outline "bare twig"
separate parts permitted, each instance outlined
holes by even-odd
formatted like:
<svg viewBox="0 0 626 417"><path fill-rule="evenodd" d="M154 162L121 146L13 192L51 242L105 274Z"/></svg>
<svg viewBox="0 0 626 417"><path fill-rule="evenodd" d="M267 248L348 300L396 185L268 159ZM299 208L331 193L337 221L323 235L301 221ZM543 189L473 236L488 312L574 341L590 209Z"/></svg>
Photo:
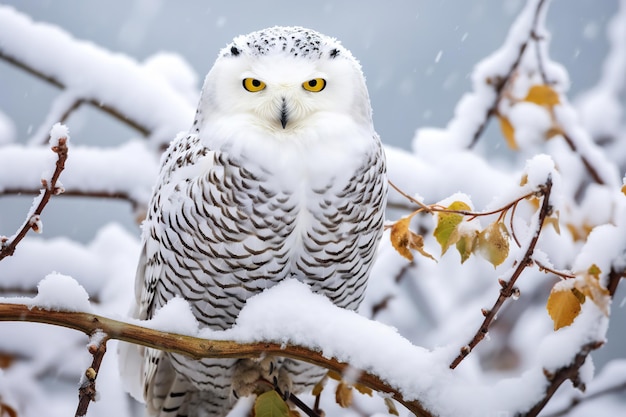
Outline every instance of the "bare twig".
<svg viewBox="0 0 626 417"><path fill-rule="evenodd" d="M29 216L20 230L12 237L8 239L5 238L1 243L0 256L0 260L13 255L17 245L26 235L29 230L37 227L38 220L45 207L49 201L52 195L58 195L64 189L57 187L57 182L60 175L64 168L68 153L67 138L59 138L58 144L52 147L53 152L57 154L56 166L49 183L42 179L43 190L42 188L37 206Z"/></svg>
<svg viewBox="0 0 626 417"><path fill-rule="evenodd" d="M102 360L106 351L107 336L98 331L94 331L94 335L97 339L95 343L89 344L88 348L93 357L91 366L86 370L83 381L79 389L79 403L74 417L81 417L86 415L88 407L91 402L96 400L96 380Z"/></svg>
<svg viewBox="0 0 626 417"><path fill-rule="evenodd" d="M62 194L65 197L75 197L98 198L120 200L126 201L131 204L133 210L145 209L145 203L136 199L124 191L112 191L90 190L82 190L66 188ZM21 188L5 188L0 193L0 198L5 196L26 195L35 195L40 193L41 190Z"/></svg>
<svg viewBox="0 0 626 417"><path fill-rule="evenodd" d="M594 400L603 396L615 393L626 392L626 380L617 384L595 392L591 394L572 398L569 405L558 411L547 415L544 417L561 417L566 415L575 408L579 405L584 403L590 401Z"/></svg>
<svg viewBox="0 0 626 417"><path fill-rule="evenodd" d="M505 76L496 80L492 80L495 92L495 96L492 103L486 112L483 123L479 126L473 135L472 140L468 146L470 149L474 147L485 130L491 117L497 114L497 109L507 85L515 73L527 48L529 43L533 38L536 32L538 23L538 17L548 2L545 0L540 0L537 4L531 29L526 40L520 45L518 55Z"/></svg>
<svg viewBox="0 0 626 417"><path fill-rule="evenodd" d="M412 203L413 203L420 207L420 209L424 210L428 212L431 212L431 208L427 205L414 198L406 193L398 187L390 180L388 180L389 185L400 194Z"/></svg>
<svg viewBox="0 0 626 417"><path fill-rule="evenodd" d="M243 344L231 341L209 340L154 330L88 313L44 310L26 305L0 303L0 321L24 321L44 323L74 329L90 335L99 330L105 333L109 339L115 339L169 352L182 354L198 360L205 357L218 358L256 358L268 354L304 361L343 374L351 365L332 358L325 357L319 352L300 346L263 342ZM354 381L359 383L394 399L403 405L417 417L435 417L418 400L406 400L397 389L384 382L376 375L366 372L359 372Z"/></svg>
<svg viewBox="0 0 626 417"><path fill-rule="evenodd" d="M490 310L484 310L485 319L470 342L466 345L462 347L459 354L450 365L450 369L455 369L474 348L479 343L483 340L488 331L491 324L495 318L505 301L513 295L516 289L515 284L517 280L525 268L532 264L532 255L542 229L545 218L549 215L551 210L550 201L550 196L552 185L552 180L550 175L542 188L543 200L538 215L536 231L530 241L523 257L515 269L512 275L508 281L500 280L501 288L498 298Z"/></svg>
<svg viewBox="0 0 626 417"><path fill-rule="evenodd" d="M539 261L535 259L533 259L534 263L538 266L539 270L547 273L551 273L565 279L571 279L576 277L575 275L569 272L556 270L545 265Z"/></svg>

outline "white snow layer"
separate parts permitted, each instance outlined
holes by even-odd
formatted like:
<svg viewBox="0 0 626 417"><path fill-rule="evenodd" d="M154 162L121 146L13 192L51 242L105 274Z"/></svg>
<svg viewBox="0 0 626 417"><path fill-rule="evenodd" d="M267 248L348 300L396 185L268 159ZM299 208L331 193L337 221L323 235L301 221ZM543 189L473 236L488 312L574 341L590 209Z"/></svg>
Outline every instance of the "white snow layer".
<svg viewBox="0 0 626 417"><path fill-rule="evenodd" d="M40 71L46 76L59 82L65 87L65 95L71 95L104 104L116 108L120 113L146 127L152 132L152 137L159 143L167 143L179 131L188 129L191 124L195 110L195 106L183 98L164 77L152 68L148 70L130 57L120 54L114 54L90 42L78 40L59 27L44 23L35 22L29 17L8 6L0 6L0 37L3 54L13 57Z"/></svg>

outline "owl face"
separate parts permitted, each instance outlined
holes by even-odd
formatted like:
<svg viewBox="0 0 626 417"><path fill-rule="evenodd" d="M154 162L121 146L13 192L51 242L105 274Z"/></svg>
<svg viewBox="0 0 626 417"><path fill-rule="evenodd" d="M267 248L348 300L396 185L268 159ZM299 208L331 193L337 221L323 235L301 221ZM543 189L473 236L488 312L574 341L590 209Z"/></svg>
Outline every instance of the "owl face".
<svg viewBox="0 0 626 417"><path fill-rule="evenodd" d="M201 105L204 124L211 124L228 121L231 126L239 124L274 137L285 137L334 122L349 123L371 126L371 112L365 82L358 62L336 40L303 28L272 28L237 38L223 50L205 81Z"/></svg>

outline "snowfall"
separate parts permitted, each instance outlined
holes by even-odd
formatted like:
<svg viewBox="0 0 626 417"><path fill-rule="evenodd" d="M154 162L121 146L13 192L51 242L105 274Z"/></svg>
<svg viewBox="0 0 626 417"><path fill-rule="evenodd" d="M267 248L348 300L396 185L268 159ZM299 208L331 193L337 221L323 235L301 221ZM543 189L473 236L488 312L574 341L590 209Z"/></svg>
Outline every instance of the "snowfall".
<svg viewBox="0 0 626 417"><path fill-rule="evenodd" d="M432 234L437 218L418 214L411 229L425 231L425 250L437 259L418 256L410 263L395 251L386 232L369 282L367 295L358 313L339 308L298 281L288 280L248 300L234 327L221 332L200 328L185 300L176 297L146 323L129 319L140 236L115 222L104 225L87 245L65 237L46 238L45 208L40 220L39 236L32 231L18 244L15 254L0 261L0 302L54 311L89 312L163 331L211 339L303 346L374 375L399 392L406 401L418 401L435 416L511 416L524 413L543 399L549 382L546 376L570 365L585 344L606 341L611 314L623 314L623 300L615 298L609 315L588 299L572 324L555 331L545 306L550 289L561 279L534 266L524 269L516 284L521 297L508 299L486 337L455 370L449 365L475 334L484 318L481 309L490 309L500 293L499 279L509 280L539 230L538 212L532 203L521 202L506 225L515 232L507 259L496 267L478 255L463 262L453 247L444 255ZM601 270L600 281L607 286L610 271L626 269L626 119L623 112L626 81L626 0L620 0L619 12L606 24L610 49L596 85L570 102L567 69L549 58L549 33L544 24L547 7L539 0L529 0L498 49L474 66L471 90L460 99L448 126L418 128L410 152L386 145L390 181L417 201L444 205L461 199L478 212L495 210L527 194L541 190L550 178L553 184L550 196L552 222L541 228L532 260L550 269L581 276L594 264ZM33 138L50 137L50 142L19 143L10 119L0 111L0 196L39 189L55 169L56 154L49 148L67 137L70 155L60 178L65 194L127 200L138 217L142 216L158 171L160 150L177 132L187 130L194 114L198 77L182 58L167 54L144 62L81 40L57 26L37 22L9 6L0 6L0 52L63 86ZM0 403L17 411L17 416L67 416L75 412L79 379L91 362L85 334L44 324L7 322L0 324ZM590 354L578 374L586 389L584 394L565 382L540 415L615 416L625 411L626 357L614 359L597 372ZM79 99L118 111L146 132L113 147L86 146L59 120ZM497 97L490 80L507 77L524 43L530 51L522 56L509 93L500 103L497 111L512 124L518 149L507 163L493 163L486 149L470 146ZM123 390L118 372L117 341L111 339L97 378L98 400L89 406L89 416L140 416L141 405ZM355 394L353 407L342 409L334 402L333 381L329 381L322 395L322 409L332 416L388 415L383 396ZM547 82L560 97L557 106L544 106L523 100L530 86ZM388 225L418 206L392 190L389 196ZM246 416L251 399L243 399L229 416ZM476 228L486 228L496 217L482 216L472 221ZM555 124L561 129L548 141L545 132ZM25 226L31 221L32 210L23 212ZM10 243L16 231L1 231ZM529 43L533 30L543 41ZM300 399L312 405L313 397L303 393ZM402 417L411 414L398 404Z"/></svg>

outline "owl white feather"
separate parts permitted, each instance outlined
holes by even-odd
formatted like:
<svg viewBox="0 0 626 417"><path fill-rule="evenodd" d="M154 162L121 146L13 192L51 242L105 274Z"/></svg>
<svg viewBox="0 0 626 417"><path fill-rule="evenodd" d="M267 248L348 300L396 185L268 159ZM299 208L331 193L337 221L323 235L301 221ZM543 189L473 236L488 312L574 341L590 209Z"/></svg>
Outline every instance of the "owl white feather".
<svg viewBox="0 0 626 417"><path fill-rule="evenodd" d="M363 298L376 249L382 233L387 187L384 153L374 128L367 88L359 63L337 40L302 27L275 27L238 37L222 50L205 80L192 131L178 136L166 151L143 228L143 248L137 272L135 318L149 319L169 300L179 295L188 301L197 320L205 327L219 330L231 327L248 298L285 279L296 278L345 309L356 309ZM237 395L248 394L258 377L272 378L294 393L312 387L326 372L321 368L288 359L273 358L258 362L217 359L193 360L182 355L125 345L121 350L122 372L131 393L146 402L149 416L225 416L233 406Z"/></svg>

